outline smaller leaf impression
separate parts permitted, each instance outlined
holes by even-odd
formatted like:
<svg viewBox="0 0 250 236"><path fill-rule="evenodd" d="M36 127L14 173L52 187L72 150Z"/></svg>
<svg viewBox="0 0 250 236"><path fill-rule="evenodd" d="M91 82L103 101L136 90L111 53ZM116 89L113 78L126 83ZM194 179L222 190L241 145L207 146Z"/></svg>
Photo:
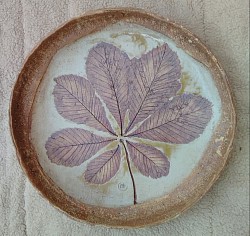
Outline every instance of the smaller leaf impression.
<svg viewBox="0 0 250 236"><path fill-rule="evenodd" d="M81 125L85 125L108 134L104 136L99 136L82 128L68 128L57 131L48 138L45 146L48 157L52 163L69 167L78 166L94 156L96 157L89 161L84 176L86 182L93 184L104 184L111 180L119 170L122 161L126 161L133 186L134 196L133 203L137 204L136 182L130 165L134 165L139 172L146 177L156 179L169 175L170 163L167 156L156 148L145 143L144 139L174 144L187 144L198 138L204 131L212 116L212 103L202 96L190 94L176 95L181 88L180 78L181 74L180 62L177 55L166 43L159 47L155 48L138 58L129 58L127 54L111 44L102 42L90 49L86 64L87 79L76 75L63 75L55 78L54 96L55 106L59 114L66 119ZM106 112L105 107L112 115L121 129L117 131L112 129L112 122ZM128 113L128 119L127 124L124 120ZM115 143L111 149L111 142Z"/></svg>

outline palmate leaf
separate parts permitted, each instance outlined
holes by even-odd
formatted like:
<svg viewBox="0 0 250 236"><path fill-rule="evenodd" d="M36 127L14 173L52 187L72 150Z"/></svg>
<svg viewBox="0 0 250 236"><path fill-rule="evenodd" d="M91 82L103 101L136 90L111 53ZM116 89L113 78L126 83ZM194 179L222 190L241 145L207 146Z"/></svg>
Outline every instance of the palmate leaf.
<svg viewBox="0 0 250 236"><path fill-rule="evenodd" d="M82 77L74 75L64 75L56 78L55 77L56 85L53 92L55 100L55 104L58 112L65 118L79 124L85 124L92 127L102 131L109 131L110 133L114 133L108 120L105 115L105 111L99 99L95 94L95 91L89 81Z"/></svg>
<svg viewBox="0 0 250 236"><path fill-rule="evenodd" d="M59 165L70 166L77 166L81 164L97 153L100 149L104 147L115 139L97 136L85 130L76 128L68 128L54 133L47 141L45 147L47 151L47 155L52 162Z"/></svg>
<svg viewBox="0 0 250 236"><path fill-rule="evenodd" d="M196 96L191 94L184 94L180 96L177 96L170 101L165 104L145 121L138 129L128 136L133 136L150 139L163 142L178 144L185 144L190 142L199 137L204 130L207 124L210 120L212 115L212 105L207 99L200 96Z"/></svg>
<svg viewBox="0 0 250 236"><path fill-rule="evenodd" d="M82 129L72 128L64 129L52 134L45 145L49 159L54 163L71 167L80 165L114 140L120 140L114 149L103 152L88 163L84 176L87 183L104 184L114 177L121 165L121 148L123 145L126 160L134 191L134 204L137 203L136 187L130 162L145 176L155 179L160 178L169 174L170 163L167 156L154 147L143 144L143 139L178 144L186 144L198 138L203 132L212 116L212 104L206 98L190 94L176 95L181 86L180 80L181 68L177 54L171 50L167 44L153 49L139 58L129 59L127 54L111 44L105 43L99 43L90 50L86 63L86 69L87 79L74 75L63 75L55 78L56 84L53 92L57 111L65 118L79 124L83 124L102 131L107 131L114 137L108 138L100 137ZM120 132L114 133L104 108L103 102L115 119L120 127ZM130 114L127 124L125 120L126 114Z"/></svg>
<svg viewBox="0 0 250 236"><path fill-rule="evenodd" d="M130 105L129 106L130 122L126 131L127 132L133 128L133 124L135 124L143 120L153 113L155 109L159 107L170 98L175 95L181 87L180 79L181 69L180 62L177 56L177 54L170 49L167 44L162 45L162 46L155 48L142 56L140 59L134 58L132 61L131 65L133 69L133 73L130 77L131 84L132 84L129 95L131 99L129 101Z"/></svg>
<svg viewBox="0 0 250 236"><path fill-rule="evenodd" d="M130 67L130 61L126 53L122 52L121 50L110 44L105 43L101 43L91 49L88 57L86 63L86 69L87 75L90 81L107 106L108 108L115 118L121 129L121 134L122 132L124 123L124 119L127 108L128 96L128 78Z"/></svg>

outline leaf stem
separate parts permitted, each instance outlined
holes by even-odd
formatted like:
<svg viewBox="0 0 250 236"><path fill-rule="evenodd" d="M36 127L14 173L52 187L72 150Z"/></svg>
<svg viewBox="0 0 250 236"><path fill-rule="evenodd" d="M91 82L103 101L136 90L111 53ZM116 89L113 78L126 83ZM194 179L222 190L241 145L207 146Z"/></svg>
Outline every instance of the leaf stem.
<svg viewBox="0 0 250 236"><path fill-rule="evenodd" d="M134 205L137 204L137 198L136 189L135 182L132 172L129 159L127 150L123 140L121 140L121 142L125 150L125 155L129 171L133 186L134 200Z"/></svg>

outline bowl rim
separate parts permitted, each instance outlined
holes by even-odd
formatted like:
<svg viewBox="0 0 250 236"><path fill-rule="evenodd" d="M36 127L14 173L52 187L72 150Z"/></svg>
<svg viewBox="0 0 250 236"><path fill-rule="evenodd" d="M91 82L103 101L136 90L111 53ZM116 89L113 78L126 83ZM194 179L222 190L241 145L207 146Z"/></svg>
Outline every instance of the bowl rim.
<svg viewBox="0 0 250 236"><path fill-rule="evenodd" d="M81 16L71 19L60 26L37 44L37 45L26 58L24 63L13 88L10 101L9 116L10 118L9 123L13 142L16 149L18 160L23 170L34 187L38 190L40 194L54 206L71 217L75 219L93 224L104 225L110 227L122 228L141 227L158 224L176 217L202 198L218 178L228 159L229 153L231 151L236 127L236 115L233 95L231 91L228 79L225 72L216 58L207 47L203 44L199 38L181 25L167 19L145 11L140 9L124 8L111 8L92 11L86 13ZM37 154L29 139L29 133L31 125L31 115L32 107L36 93L43 76L55 52L67 44L96 31L100 30L103 26L113 24L120 21L130 22L144 26L168 36L172 39L189 54L208 68L212 74L220 95L222 101L222 105L223 116L216 128L217 136L215 133L201 159L190 175L181 185L165 196L133 206L114 208L100 207L94 206L80 202L63 192L53 181L50 177L46 175L38 161ZM212 140L216 140L216 137L223 137L226 141L215 144ZM57 44L55 40L66 38L66 42ZM35 73L33 67L38 62L38 69L39 73ZM210 158L205 157L210 153L214 155ZM195 186L189 187L193 180ZM51 49L51 42L55 48Z"/></svg>

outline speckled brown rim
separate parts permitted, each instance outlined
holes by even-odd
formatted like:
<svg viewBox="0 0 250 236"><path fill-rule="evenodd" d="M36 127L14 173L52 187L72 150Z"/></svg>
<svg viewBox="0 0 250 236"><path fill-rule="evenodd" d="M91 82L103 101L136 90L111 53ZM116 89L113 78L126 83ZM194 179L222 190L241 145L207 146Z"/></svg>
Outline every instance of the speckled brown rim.
<svg viewBox="0 0 250 236"><path fill-rule="evenodd" d="M140 10L124 9L106 9L89 13L68 22L54 32L40 43L27 58L15 84L12 95L10 107L10 125L13 139L17 152L18 159L24 171L35 188L56 207L75 219L82 220L95 224L100 224L113 227L140 227L159 223L177 216L195 203L207 192L218 177L227 161L229 153L232 147L236 123L236 115L233 100L226 75L224 71L215 57L203 43L193 34L182 26L170 21ZM194 58L202 63L208 68L212 75L219 92L222 102L222 116L215 130L207 148L198 164L189 176L176 188L170 193L160 198L148 201L144 203L126 207L114 208L98 207L82 203L69 196L60 189L44 172L38 161L37 154L30 140L31 118L32 105L36 94L37 89L49 64L53 56L59 49L72 42L87 35L98 31L111 24L118 23L116 22L123 21L140 25L161 33L174 40L177 45L183 49Z"/></svg>

